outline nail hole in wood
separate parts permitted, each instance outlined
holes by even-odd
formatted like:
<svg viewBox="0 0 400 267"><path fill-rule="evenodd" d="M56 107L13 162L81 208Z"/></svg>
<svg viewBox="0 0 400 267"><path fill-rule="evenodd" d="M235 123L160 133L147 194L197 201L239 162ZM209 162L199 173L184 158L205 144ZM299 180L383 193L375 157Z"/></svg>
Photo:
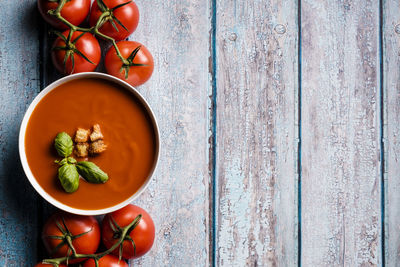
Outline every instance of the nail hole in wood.
<svg viewBox="0 0 400 267"><path fill-rule="evenodd" d="M229 38L230 41L236 41L237 38L237 34L235 33L231 33L228 38Z"/></svg>
<svg viewBox="0 0 400 267"><path fill-rule="evenodd" d="M395 32L398 34L400 34L400 24L399 24L395 26Z"/></svg>
<svg viewBox="0 0 400 267"><path fill-rule="evenodd" d="M274 28L275 32L279 34L283 34L286 33L286 27L282 24L277 24Z"/></svg>

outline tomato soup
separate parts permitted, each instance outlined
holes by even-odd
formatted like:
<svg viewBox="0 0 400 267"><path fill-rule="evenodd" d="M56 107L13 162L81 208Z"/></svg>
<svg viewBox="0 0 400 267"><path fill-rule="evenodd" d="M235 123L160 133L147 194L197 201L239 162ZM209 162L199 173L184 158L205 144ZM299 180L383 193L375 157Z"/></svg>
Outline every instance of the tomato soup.
<svg viewBox="0 0 400 267"><path fill-rule="evenodd" d="M35 108L29 120L25 136L25 147L28 164L35 178L43 189L55 199L64 204L73 208L91 210L103 209L113 206L126 200L139 190L146 181L154 168L156 157L156 133L151 119L145 107L132 93L116 84L102 79L82 78L64 83L44 96ZM104 137L104 141L107 145L107 150L99 155L87 158L108 174L109 180L103 184L93 184L81 179L78 190L73 193L65 193L57 177L58 165L53 162L60 159L54 148L54 139L59 132L66 132L73 138L75 133L78 128L90 129L94 124L99 124ZM83 160L75 157L78 161Z"/></svg>

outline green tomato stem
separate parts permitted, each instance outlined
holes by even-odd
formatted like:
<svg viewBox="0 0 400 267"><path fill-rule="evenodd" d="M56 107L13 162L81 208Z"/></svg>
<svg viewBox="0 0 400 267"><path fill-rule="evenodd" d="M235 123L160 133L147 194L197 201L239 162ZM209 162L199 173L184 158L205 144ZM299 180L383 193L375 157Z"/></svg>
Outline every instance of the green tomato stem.
<svg viewBox="0 0 400 267"><path fill-rule="evenodd" d="M50 9L49 14L53 16L69 27L69 28L75 30L73 31L77 31L77 30L86 32L90 31L90 29L84 28L79 27L74 25L64 18L62 17L61 12L62 8L63 8L67 1L68 0L61 0L59 4L55 10L51 10Z"/></svg>
<svg viewBox="0 0 400 267"><path fill-rule="evenodd" d="M67 20L63 17L62 16L60 12L54 11L49 11L49 14L53 16L69 27L70 29L75 31L90 32L92 31L92 28L85 28L77 26L74 25Z"/></svg>
<svg viewBox="0 0 400 267"><path fill-rule="evenodd" d="M60 13L62 9L67 1L68 0L61 0L61 1L58 6L56 10L56 12Z"/></svg>
<svg viewBox="0 0 400 267"><path fill-rule="evenodd" d="M72 255L76 255L77 254L75 249L72 243L72 241L71 236L66 236L66 238L67 244L72 251Z"/></svg>
<svg viewBox="0 0 400 267"><path fill-rule="evenodd" d="M110 12L108 10L104 12L100 15L100 16L95 25L94 28L97 29L101 28L101 26L105 23L107 19L104 19L109 16L110 16ZM112 39L114 38L108 37Z"/></svg>
<svg viewBox="0 0 400 267"><path fill-rule="evenodd" d="M113 38L106 35L102 33L96 28L94 30L94 34L99 36L112 42L112 44L115 49L117 55L120 59L122 61L123 65L129 65L129 61L123 57L118 47L116 42Z"/></svg>

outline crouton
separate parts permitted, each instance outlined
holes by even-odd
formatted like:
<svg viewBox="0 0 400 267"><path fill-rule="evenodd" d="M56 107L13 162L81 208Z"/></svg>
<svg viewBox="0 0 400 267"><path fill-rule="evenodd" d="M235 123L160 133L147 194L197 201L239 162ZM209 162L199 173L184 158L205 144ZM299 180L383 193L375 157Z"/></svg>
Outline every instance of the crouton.
<svg viewBox="0 0 400 267"><path fill-rule="evenodd" d="M78 143L84 143L88 141L89 137L90 131L85 129L79 128L78 129L76 132L75 137L75 142Z"/></svg>
<svg viewBox="0 0 400 267"><path fill-rule="evenodd" d="M90 139L93 143L94 142L98 140L103 139L103 136L100 129L100 125L99 124L95 124L94 126L93 124L93 130L91 134L90 135Z"/></svg>
<svg viewBox="0 0 400 267"><path fill-rule="evenodd" d="M75 145L74 154L78 157L86 157L88 156L89 144L87 143L78 143Z"/></svg>
<svg viewBox="0 0 400 267"><path fill-rule="evenodd" d="M89 149L89 153L92 154L98 154L104 152L106 150L107 146L104 142L103 140L98 140L96 141L91 143Z"/></svg>

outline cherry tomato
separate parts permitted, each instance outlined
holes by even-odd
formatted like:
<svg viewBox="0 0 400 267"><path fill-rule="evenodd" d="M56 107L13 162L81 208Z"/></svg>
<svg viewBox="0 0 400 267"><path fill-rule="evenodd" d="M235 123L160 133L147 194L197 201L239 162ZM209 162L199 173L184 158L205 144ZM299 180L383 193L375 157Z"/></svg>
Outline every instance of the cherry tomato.
<svg viewBox="0 0 400 267"><path fill-rule="evenodd" d="M90 16L89 20L90 26L95 26L100 17L103 13L102 11L108 12L108 15L104 17L103 23L99 30L102 33L117 40L121 40L125 39L136 30L139 22L139 11L137 6L134 1L128 0L103 0L105 6L99 6L96 0L94 2L91 9Z"/></svg>
<svg viewBox="0 0 400 267"><path fill-rule="evenodd" d="M35 267L54 267L54 266L53 264L39 263L34 266ZM62 264L60 264L59 267L67 267L66 265Z"/></svg>
<svg viewBox="0 0 400 267"><path fill-rule="evenodd" d="M115 256L111 255L107 255L103 257L97 262L99 263L99 267L129 267L127 263L123 260L119 261L119 258ZM83 267L95 267L95 262L93 259L89 259L84 263Z"/></svg>
<svg viewBox="0 0 400 267"><path fill-rule="evenodd" d="M131 231L129 235L136 247L135 251L131 240L127 240L123 241L123 252L122 257L126 259L138 258L142 256L150 250L153 244L155 236L155 227L152 219L146 211L137 206L129 204L129 205L105 216L102 222L102 240L107 249L109 248L118 241L118 230L114 232L113 228L123 227L129 225L139 214L143 215L137 226ZM119 254L119 247L111 253L118 256Z"/></svg>
<svg viewBox="0 0 400 267"><path fill-rule="evenodd" d="M154 68L154 63L153 58L151 54L146 47L141 44L137 42L131 41L122 41L116 44L122 56L129 61L128 65L123 64L123 63L117 55L115 48L112 46L107 53L105 59L105 65L107 73L126 81L133 86L138 86L146 82L151 76L153 72ZM126 76L126 72L128 72L127 79ZM136 55L134 51L137 51Z"/></svg>
<svg viewBox="0 0 400 267"><path fill-rule="evenodd" d="M52 50L52 61L57 70L63 73L68 74L94 71L101 59L101 49L98 41L91 33L83 33L79 31L75 31L72 35L70 39L72 43L70 44L66 44L67 39L70 31L69 30L62 33L54 42ZM64 62L66 55L67 57L64 70Z"/></svg>
<svg viewBox="0 0 400 267"><path fill-rule="evenodd" d="M100 227L96 219L92 216L81 216L62 212L54 214L50 217L43 228L42 237L45 246L51 257L64 257L73 254L66 243L67 242L66 238L72 238L72 244L78 254L92 254L96 252L100 242ZM84 259L69 260L70 263L82 262ZM56 248L59 244L65 242L57 250Z"/></svg>
<svg viewBox="0 0 400 267"><path fill-rule="evenodd" d="M66 2L61 11L61 16L74 25L77 26L83 22L88 15L90 10L90 6L91 0L72 0ZM50 24L54 27L61 29L69 29L66 25L55 18L48 13L49 10L54 10L58 7L58 3L53 1L43 0L38 0L38 8L43 18Z"/></svg>

